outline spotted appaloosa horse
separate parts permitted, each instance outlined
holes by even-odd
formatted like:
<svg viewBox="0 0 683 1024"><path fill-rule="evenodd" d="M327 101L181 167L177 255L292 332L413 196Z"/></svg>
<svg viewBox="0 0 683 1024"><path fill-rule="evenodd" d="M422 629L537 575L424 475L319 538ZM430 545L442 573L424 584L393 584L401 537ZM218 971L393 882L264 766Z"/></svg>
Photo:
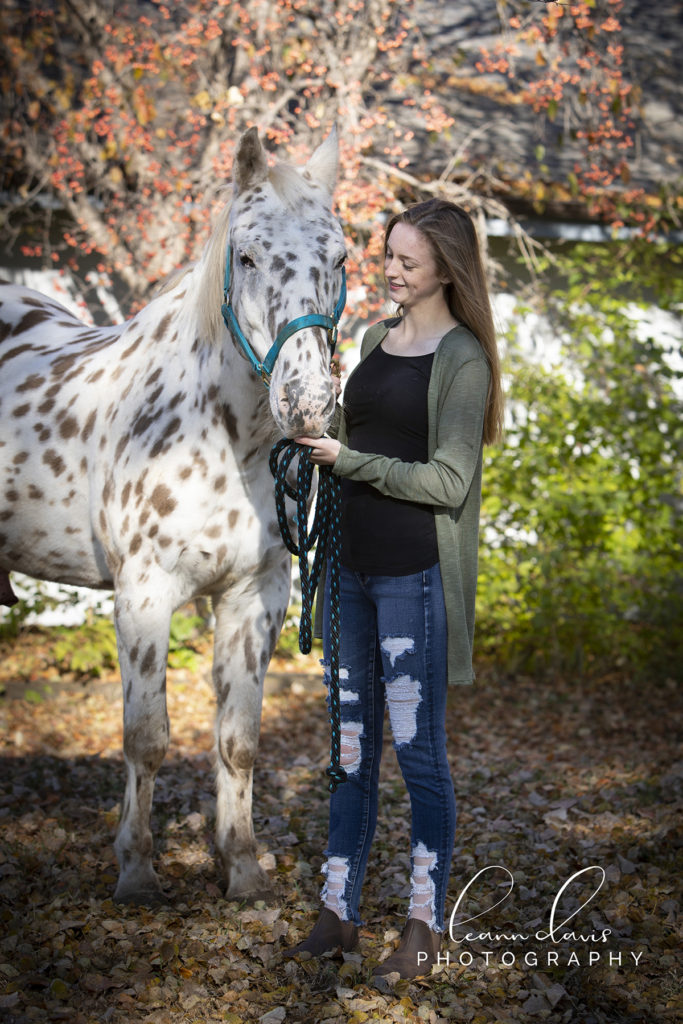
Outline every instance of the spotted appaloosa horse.
<svg viewBox="0 0 683 1024"><path fill-rule="evenodd" d="M87 326L44 295L9 284L0 285L0 562L0 598L13 599L7 573L13 569L41 579L115 590L115 617L123 691L126 791L115 845L120 871L115 897L122 902L154 902L162 891L152 863L153 843L149 823L155 777L169 744L165 673L172 611L199 595L211 595L216 622L213 674L216 695L217 847L230 898L265 890L269 881L256 860L251 810L252 768L258 745L263 679L288 605L291 558L279 537L268 454L277 436L320 435L328 425L335 404L327 331L315 325L289 336L278 358L267 390L232 339L221 317L226 246L232 251L232 308L256 355L265 353L284 324L302 314L331 311L339 294L345 250L341 228L330 210L339 154L334 132L299 170L279 162L270 169L256 131L251 129L240 139L234 164L233 193L200 260L124 325L104 329Z"/></svg>

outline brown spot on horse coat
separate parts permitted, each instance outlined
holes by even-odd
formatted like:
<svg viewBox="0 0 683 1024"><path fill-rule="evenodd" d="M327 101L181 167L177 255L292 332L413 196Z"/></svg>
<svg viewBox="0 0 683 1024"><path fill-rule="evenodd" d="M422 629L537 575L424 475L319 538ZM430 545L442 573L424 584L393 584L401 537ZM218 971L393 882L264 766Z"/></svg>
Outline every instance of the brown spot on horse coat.
<svg viewBox="0 0 683 1024"><path fill-rule="evenodd" d="M78 423L74 417L66 417L62 422L60 426L60 434L62 438L66 440L77 435L79 430Z"/></svg>
<svg viewBox="0 0 683 1024"><path fill-rule="evenodd" d="M130 434L124 434L120 439L117 445L114 458L116 463L118 462L130 440Z"/></svg>
<svg viewBox="0 0 683 1024"><path fill-rule="evenodd" d="M29 344L23 344L25 345L20 345L6 353L0 358L0 368L9 361L25 352L34 350L34 346Z"/></svg>
<svg viewBox="0 0 683 1024"><path fill-rule="evenodd" d="M127 349L122 352L120 357L122 360L127 358L133 353L134 353L143 340L144 336L142 334L137 337ZM122 368L120 365L117 369L121 372Z"/></svg>
<svg viewBox="0 0 683 1024"><path fill-rule="evenodd" d="M45 377L35 374L30 374L23 383L17 386L16 391L21 392L35 389L41 386L45 383Z"/></svg>
<svg viewBox="0 0 683 1024"><path fill-rule="evenodd" d="M168 313L159 323L153 335L153 339L156 341L160 341L166 333L173 316L173 313Z"/></svg>
<svg viewBox="0 0 683 1024"><path fill-rule="evenodd" d="M164 410L160 408L152 414L145 412L137 416L133 424L133 428L132 430L133 436L139 436L145 434L151 425L163 414Z"/></svg>
<svg viewBox="0 0 683 1024"><path fill-rule="evenodd" d="M64 462L60 455L53 449L49 449L44 453L42 461L49 466L55 476L61 475L64 471L66 467Z"/></svg>
<svg viewBox="0 0 683 1024"><path fill-rule="evenodd" d="M152 505L160 516L165 516L171 514L176 507L177 503L168 487L163 484L158 484L152 493L151 498Z"/></svg>
<svg viewBox="0 0 683 1024"><path fill-rule="evenodd" d="M73 367L77 360L78 356L74 354L60 356L52 362L52 375L55 377L63 377Z"/></svg>
<svg viewBox="0 0 683 1024"><path fill-rule="evenodd" d="M50 313L43 309L35 309L25 315L15 326L12 332L13 336L17 336L25 332L42 323L50 317Z"/></svg>
<svg viewBox="0 0 683 1024"><path fill-rule="evenodd" d="M160 438L155 443L150 450L150 457L154 458L165 449L170 438L181 427L181 421L179 417L175 417L169 422Z"/></svg>
<svg viewBox="0 0 683 1024"><path fill-rule="evenodd" d="M223 414L223 421L229 436L233 444L239 440L238 422L236 417L229 406L224 405L222 410Z"/></svg>
<svg viewBox="0 0 683 1024"><path fill-rule="evenodd" d="M156 648L154 642L148 646L140 666L140 670L143 675L151 672L154 668L156 656Z"/></svg>
<svg viewBox="0 0 683 1024"><path fill-rule="evenodd" d="M93 432L97 416L97 410L92 410L87 419L81 435L83 441L87 441Z"/></svg>

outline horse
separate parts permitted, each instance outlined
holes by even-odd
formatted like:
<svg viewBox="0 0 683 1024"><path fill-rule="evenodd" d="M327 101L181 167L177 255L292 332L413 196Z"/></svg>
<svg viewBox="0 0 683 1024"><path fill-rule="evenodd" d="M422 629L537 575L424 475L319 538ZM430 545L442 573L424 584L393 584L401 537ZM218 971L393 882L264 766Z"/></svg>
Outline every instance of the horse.
<svg viewBox="0 0 683 1024"><path fill-rule="evenodd" d="M91 327L41 293L3 281L0 289L0 596L8 605L14 597L7 573L14 570L39 579L114 591L114 614L123 696L123 744L125 793L114 847L120 869L114 895L117 902L153 904L166 898L154 865L150 817L155 779L169 745L166 675L170 620L175 609L202 596L211 598L215 620L212 678L215 692L216 846L227 898L246 898L270 890L269 878L257 862L252 816L253 766L258 747L264 678L289 602L291 558L282 541L276 515L268 453L277 436L322 435L332 418L336 399L330 367L331 309L339 319L346 243L331 207L338 169L338 143L334 129L301 168L270 161L254 127L240 137L233 162L232 191L198 260L180 272L124 325Z"/></svg>

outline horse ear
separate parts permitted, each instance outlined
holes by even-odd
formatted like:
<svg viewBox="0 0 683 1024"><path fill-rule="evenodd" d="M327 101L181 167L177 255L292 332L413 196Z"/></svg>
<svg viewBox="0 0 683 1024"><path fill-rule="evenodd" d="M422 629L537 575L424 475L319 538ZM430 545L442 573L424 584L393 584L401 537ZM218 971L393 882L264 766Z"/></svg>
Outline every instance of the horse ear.
<svg viewBox="0 0 683 1024"><path fill-rule="evenodd" d="M267 159L259 139L257 128L251 127L240 138L233 168L233 180L237 192L242 192L257 185L267 177L268 171Z"/></svg>
<svg viewBox="0 0 683 1024"><path fill-rule="evenodd" d="M313 179L323 186L331 196L336 186L339 158L339 147L336 127L333 127L329 135L314 152L306 164L306 169Z"/></svg>

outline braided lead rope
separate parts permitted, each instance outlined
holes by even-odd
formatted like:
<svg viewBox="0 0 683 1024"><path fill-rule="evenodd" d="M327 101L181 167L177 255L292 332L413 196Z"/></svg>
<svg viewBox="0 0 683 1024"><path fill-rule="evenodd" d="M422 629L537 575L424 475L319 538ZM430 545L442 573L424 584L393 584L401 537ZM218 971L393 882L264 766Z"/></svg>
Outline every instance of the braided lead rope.
<svg viewBox="0 0 683 1024"><path fill-rule="evenodd" d="M299 559L302 601L302 609L299 631L299 646L302 653L309 654L312 646L312 609L324 559L327 552L330 578L330 668L329 711L331 732L330 749L330 764L326 770L330 792L335 792L339 784L346 782L347 775L340 763L341 738L339 668L340 612L341 484L329 467L319 467L319 480L315 511L310 535L308 529L308 500L310 496L314 467L309 458L310 448L282 438L271 450L269 465L275 481L275 500L279 529L287 549ZM294 541L289 527L285 497L296 501L298 542ZM295 491L288 483L286 478L291 462L298 455L297 483ZM308 553L317 540L313 563L309 569Z"/></svg>

